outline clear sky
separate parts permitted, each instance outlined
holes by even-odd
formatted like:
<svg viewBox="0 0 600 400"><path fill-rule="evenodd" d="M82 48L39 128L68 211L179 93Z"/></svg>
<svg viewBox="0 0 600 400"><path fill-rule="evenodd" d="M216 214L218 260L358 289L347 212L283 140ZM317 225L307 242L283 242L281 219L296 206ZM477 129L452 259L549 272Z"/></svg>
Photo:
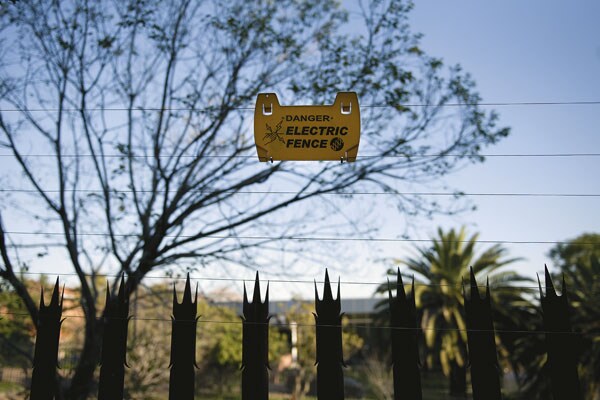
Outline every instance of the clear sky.
<svg viewBox="0 0 600 400"><path fill-rule="evenodd" d="M589 101L600 100L600 1L517 1L487 2L465 1L418 1L411 19L414 30L424 33L423 47L432 54L443 57L447 63L459 63L474 76L485 102L518 102ZM475 197L478 211L460 216L457 221L471 224L482 233L482 240L563 241L586 231L600 231L600 198L523 198ZM599 157L559 158L490 158L482 165L476 165L452 176L449 181L467 192L600 193ZM600 105L552 105L495 107L501 114L502 123L512 128L511 137L490 149L488 153L600 153ZM548 245L510 245L511 253L529 259L519 267L529 274L544 267ZM449 227L452 221L443 221Z"/></svg>

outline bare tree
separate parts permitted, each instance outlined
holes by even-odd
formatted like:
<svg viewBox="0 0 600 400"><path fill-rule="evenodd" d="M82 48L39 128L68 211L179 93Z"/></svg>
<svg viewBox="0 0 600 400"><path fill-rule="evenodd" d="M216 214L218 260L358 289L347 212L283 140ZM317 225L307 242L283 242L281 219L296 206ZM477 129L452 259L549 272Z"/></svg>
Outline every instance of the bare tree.
<svg viewBox="0 0 600 400"><path fill-rule="evenodd" d="M467 163L482 161L480 150L507 135L509 129L496 127L497 116L480 108L472 79L458 67L448 68L419 48L419 35L411 32L408 22L410 1L386 0L360 3L355 13L346 11L334 0L227 1L155 0L97 1L80 0L62 1L27 0L0 3L0 103L0 145L12 156L2 158L5 195L1 201L4 223L0 225L1 275L23 300L35 323L38 309L19 277L18 249L60 246L81 283L81 304L85 317L85 340L80 361L64 398L81 400L89 393L100 352L103 311L96 306L102 291L95 279L101 269L125 273L133 290L152 269L188 262L209 266L218 261L246 264L288 238L319 230L332 221L327 207L310 207L310 213L283 211L330 193L381 190L398 194L395 200L400 215L445 211L422 197L400 194L401 183L431 182ZM361 154L356 163L258 163L254 151L249 110L258 92L273 91L280 94L285 103L324 104L332 101L336 91L356 90L363 105L377 106L363 109ZM22 224L38 235L18 235L14 227ZM268 192L279 185L290 190L276 195Z"/></svg>

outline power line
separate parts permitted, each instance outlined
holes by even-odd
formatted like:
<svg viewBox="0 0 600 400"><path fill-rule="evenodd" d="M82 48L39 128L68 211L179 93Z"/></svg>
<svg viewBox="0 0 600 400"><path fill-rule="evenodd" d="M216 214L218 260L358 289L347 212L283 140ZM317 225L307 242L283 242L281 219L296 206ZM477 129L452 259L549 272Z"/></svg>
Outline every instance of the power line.
<svg viewBox="0 0 600 400"><path fill-rule="evenodd" d="M460 157L515 158L549 158L570 157L600 157L600 153L516 153L476 154L472 155L466 154L438 153L436 154L376 155L372 154L358 155L356 159L379 158L404 158L408 159L429 158ZM61 154L61 158L161 158L197 158L197 155L176 155L178 156L167 155L121 154ZM257 155L240 155L236 154L224 155L212 154L214 155L203 155L202 158L234 158L256 159ZM58 156L54 154L31 153L33 154L21 154L21 157L28 158L54 158ZM14 154L8 153L0 154L2 158L14 157Z"/></svg>
<svg viewBox="0 0 600 400"><path fill-rule="evenodd" d="M600 197L600 194L568 193L508 193L460 192L378 192L360 192L336 191L320 194L329 196L334 195L376 195L399 196L427 196L460 197L466 196L473 197ZM274 191L266 190L246 191L242 190L238 191L225 190L221 191L213 189L211 190L189 190L188 193L196 193L213 194L217 193L226 194L250 194L273 195L294 195L299 193L296 191ZM176 190L130 190L110 189L109 193L174 193L179 192ZM37 189L10 189L2 188L0 192L17 193L40 193ZM98 193L104 193L103 189L65 189L61 192ZM44 189L43 193L61 193L60 189Z"/></svg>
<svg viewBox="0 0 600 400"><path fill-rule="evenodd" d="M467 157L471 156L492 157L503 157L510 158L508 157L521 158L552 157L596 157L600 156L600 153L517 153L477 154L473 155L457 154L448 154L440 153L438 154L406 155L388 155L384 156L378 155L367 155L357 156L357 158L379 158L377 157L386 158L431 158L454 157Z"/></svg>
<svg viewBox="0 0 600 400"><path fill-rule="evenodd" d="M255 278L235 278L213 277L190 276L191 281L228 282L250 283L255 282ZM277 279L262 279L268 283L286 283L311 284L324 284L325 282L321 280L291 279ZM79 276L79 274L67 272L63 273L47 271L45 272L38 272L20 271L16 274L43 276ZM387 282L359 281L343 281L339 280L340 285L352 285L377 286L386 285ZM415 282L414 287L461 287L461 283L452 284ZM538 286L528 286L490 285L490 289L513 289L517 290L524 289L538 289ZM183 277L148 275L143 278L146 279L177 280L179 281L186 280L188 277ZM121 274L95 273L97 274L84 273L83 276L89 277L121 278ZM395 281L390 283L390 288L395 289ZM481 288L486 288L486 284L477 286ZM409 286L413 283L405 283L404 286Z"/></svg>
<svg viewBox="0 0 600 400"><path fill-rule="evenodd" d="M464 331L477 332L512 333L535 334L557 334L582 335L579 332L567 331L556 332L543 330L510 330L494 329L490 330L482 329L446 328L436 328L416 327L418 328L385 326L373 324L366 325L364 324L355 324L350 321L343 325L331 324L320 324L319 327L342 328L348 327L366 329L391 330L414 331L435 331L458 332ZM225 320L203 319L201 317L197 320L179 320L177 321L193 323L195 322L202 323L228 325L242 325L245 323L251 325L264 325L278 327L289 327L293 323L285 322L253 322L238 320ZM133 320L144 321L167 322L172 323L172 318L144 317L131 316L130 318L111 317L112 320ZM25 317L29 317L29 314L3 311L0 315L8 315ZM315 328L316 324L295 323L296 326L306 328ZM85 318L85 316L78 314L73 314L69 315L62 315L62 318Z"/></svg>
<svg viewBox="0 0 600 400"><path fill-rule="evenodd" d="M208 235L197 238L226 239L265 240L271 241L280 240L315 241L323 241L344 242L342 241L357 242L361 241L368 242L398 242L431 243L431 239L390 238L354 238L332 237L316 237L286 236L278 237L258 235L254 236ZM476 243L493 244L537 244L550 245L563 244L587 246L598 246L598 243L588 242L554 241L529 241L507 240L475 240ZM57 232L38 232L16 231L5 231L6 234L21 235L32 235L63 236L65 233ZM138 237L141 235L135 234L113 234L98 232L83 232L76 235L81 236L102 236L125 237ZM171 238L178 238L182 239L189 238L193 238L199 235L165 235L162 237ZM456 243L469 243L472 241L466 240L455 240L449 242Z"/></svg>
<svg viewBox="0 0 600 400"><path fill-rule="evenodd" d="M526 101L504 102L481 102L459 103L447 103L439 105L433 104L422 104L414 103L394 105L387 105L383 104L379 105L365 105L359 107L374 108L386 108L409 107L421 107L425 108L430 107L449 107L472 106L492 106L496 107L519 106L545 106L568 105L599 105L600 101L596 100L589 101Z"/></svg>
<svg viewBox="0 0 600 400"><path fill-rule="evenodd" d="M574 106L599 105L600 100L581 101L577 100L575 101L525 101L503 102L469 102L465 103L459 102L439 104L412 103L400 104L372 104L360 105L360 108L421 108L440 107L487 106L500 107L523 106L557 106L561 105ZM147 111L192 111L202 113L221 111L220 109L215 107L211 108L170 107L162 108L158 107L89 107L82 111L106 112ZM27 109L7 108L2 108L0 112L56 112L60 111L69 112L81 112L82 108L31 108ZM231 111L255 111L255 106L242 106L226 108Z"/></svg>

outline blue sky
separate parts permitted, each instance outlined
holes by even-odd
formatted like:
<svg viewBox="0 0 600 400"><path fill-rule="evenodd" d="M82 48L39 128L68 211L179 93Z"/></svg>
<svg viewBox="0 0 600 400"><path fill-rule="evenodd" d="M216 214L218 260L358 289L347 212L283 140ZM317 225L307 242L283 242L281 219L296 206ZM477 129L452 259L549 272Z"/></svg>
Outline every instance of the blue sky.
<svg viewBox="0 0 600 400"><path fill-rule="evenodd" d="M465 0L448 2L436 1L418 1L411 17L413 30L424 33L422 46L428 53L442 57L448 64L459 63L474 76L484 102L571 101L592 101L600 99L600 1L563 2L559 1L517 1L487 2ZM471 225L487 240L552 241L566 240L586 231L598 231L600 226L599 198L485 198L475 197L477 211L451 219L439 219L440 224L449 227L461 222ZM600 193L600 180L597 175L600 159L596 157L554 158L489 158L483 165L476 165L451 176L448 181L466 192ZM500 112L502 124L512 127L512 136L485 152L490 153L600 153L600 105L553 105L549 106L518 106L494 107ZM547 258L548 245L509 245L512 254L528 258L518 267L528 274L541 270Z"/></svg>

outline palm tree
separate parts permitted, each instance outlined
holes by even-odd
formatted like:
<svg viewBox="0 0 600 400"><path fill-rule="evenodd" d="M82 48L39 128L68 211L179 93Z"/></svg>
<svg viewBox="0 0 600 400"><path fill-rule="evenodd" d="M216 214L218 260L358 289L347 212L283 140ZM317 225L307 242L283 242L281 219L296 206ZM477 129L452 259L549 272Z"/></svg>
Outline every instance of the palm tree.
<svg viewBox="0 0 600 400"><path fill-rule="evenodd" d="M462 281L469 273L469 267L473 268L477 281L484 282L488 277L492 291L492 303L498 320L511 321L512 305L524 306L527 300L523 298L523 292L512 285L529 281L531 287L531 281L513 271L502 268L518 260L518 258L507 258L507 250L498 244L479 252L476 250L478 233L468 237L464 227L457 231L453 229L447 232L438 228L438 236L432 239L431 247L416 247L417 256L395 260L407 267L404 274L408 276L414 273L415 285L415 298L425 345L426 365L430 367L439 365L449 382L450 395L464 396L466 392L467 353L466 348L467 338ZM383 285L378 289L383 292L388 288ZM395 271L391 270L387 273L392 276Z"/></svg>
<svg viewBox="0 0 600 400"><path fill-rule="evenodd" d="M587 233L555 246L548 253L554 264L555 271L552 275L554 282L561 282L564 278L567 288L567 297L570 305L572 326L577 335L577 344L573 347L579 357L579 376L586 400L600 400L600 349L600 279L600 234ZM547 398L551 396L550 383L542 371L548 367L544 334L521 335L514 343L515 347L511 354L512 361L521 368L521 383L523 398ZM542 321L538 311L533 318L522 318L529 326L521 329L543 331ZM536 302L539 304L539 294L535 294ZM558 288L563 289L559 283Z"/></svg>
<svg viewBox="0 0 600 400"><path fill-rule="evenodd" d="M588 262L578 262L573 269L564 269L565 279L569 281L568 288L568 296L573 312L572 322L575 331L581 333L580 352L580 368L579 372L582 385L585 389L586 399L595 400L600 400L600 282L598 278L600 274L600 260L592 255Z"/></svg>

